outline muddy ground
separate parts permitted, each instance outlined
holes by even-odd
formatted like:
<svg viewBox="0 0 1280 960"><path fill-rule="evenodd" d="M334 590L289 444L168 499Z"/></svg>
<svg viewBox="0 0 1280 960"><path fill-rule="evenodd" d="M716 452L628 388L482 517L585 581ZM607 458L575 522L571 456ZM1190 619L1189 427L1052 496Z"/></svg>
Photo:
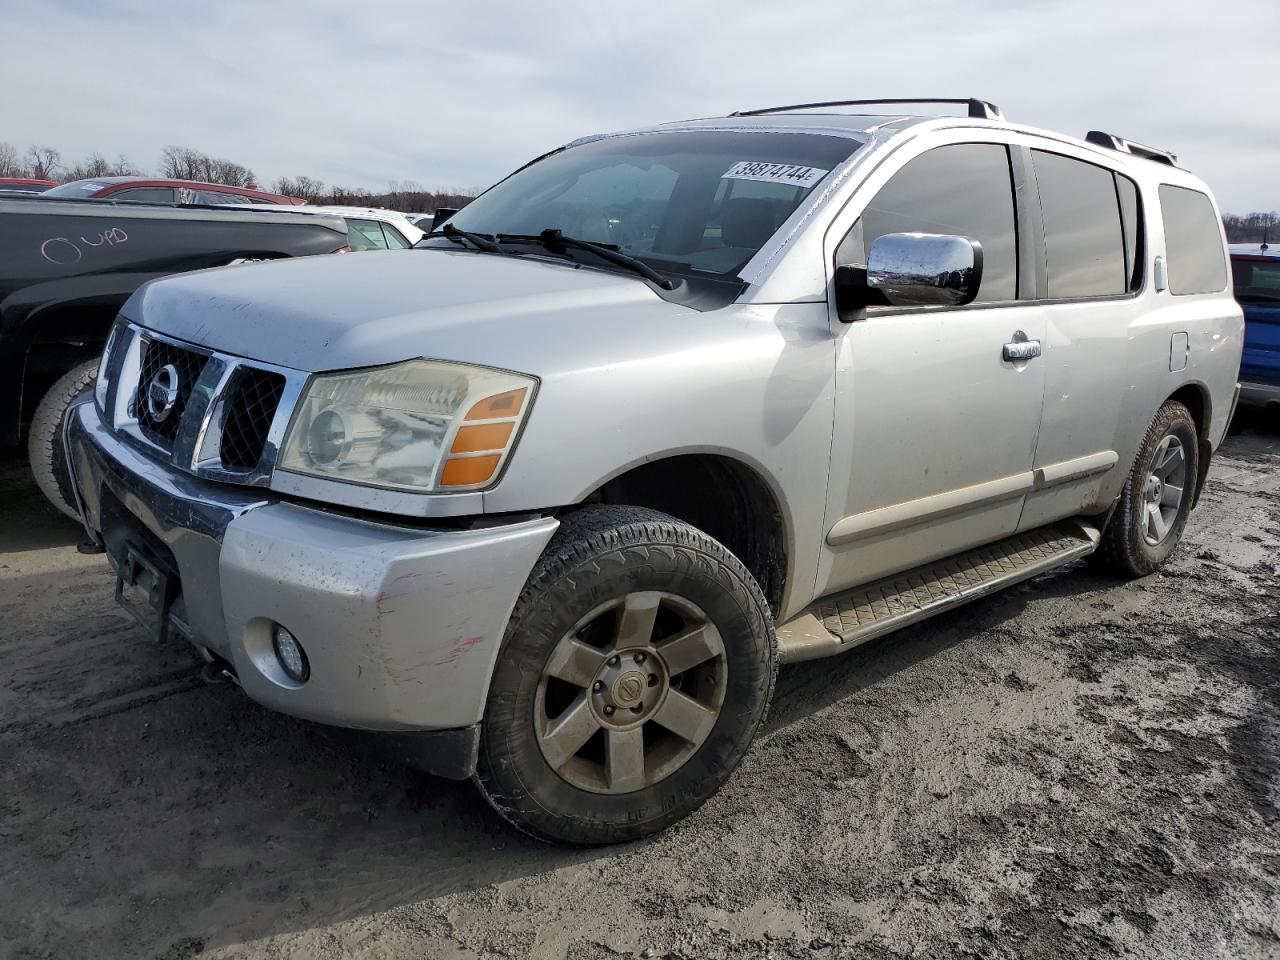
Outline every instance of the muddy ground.
<svg viewBox="0 0 1280 960"><path fill-rule="evenodd" d="M1258 422L1226 443L1180 553L1161 575L1119 584L1080 563L838 659L784 669L766 732L727 786L695 816L651 841L605 850L558 850L527 840L496 820L469 785L431 779L380 762L346 736L258 709L233 687L200 684L194 654L179 643L156 644L114 608L104 559L76 553L77 528L44 506L17 460L0 461L0 956L25 958L528 957L574 960L622 957L1251 957L1280 955L1280 429Z"/></svg>

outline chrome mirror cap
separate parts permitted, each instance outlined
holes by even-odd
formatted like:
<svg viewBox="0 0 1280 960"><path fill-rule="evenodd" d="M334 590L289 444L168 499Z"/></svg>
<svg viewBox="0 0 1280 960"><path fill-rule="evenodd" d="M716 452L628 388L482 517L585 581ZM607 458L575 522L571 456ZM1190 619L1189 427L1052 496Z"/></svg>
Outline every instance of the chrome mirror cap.
<svg viewBox="0 0 1280 960"><path fill-rule="evenodd" d="M867 287L879 291L892 306L964 305L975 300L981 282L983 258L981 244L966 237L917 233L896 233L882 235L874 241L868 256Z"/></svg>

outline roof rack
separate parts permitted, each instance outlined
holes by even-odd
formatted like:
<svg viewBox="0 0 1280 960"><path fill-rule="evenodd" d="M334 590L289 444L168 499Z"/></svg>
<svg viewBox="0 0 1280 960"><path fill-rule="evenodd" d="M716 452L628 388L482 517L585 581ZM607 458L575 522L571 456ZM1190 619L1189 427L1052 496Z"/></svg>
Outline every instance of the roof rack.
<svg viewBox="0 0 1280 960"><path fill-rule="evenodd" d="M1089 143L1106 148L1122 152L1172 166L1177 166L1177 158L1175 154L1120 137L1116 135L1094 130L1088 132L1085 139Z"/></svg>
<svg viewBox="0 0 1280 960"><path fill-rule="evenodd" d="M966 105L969 118L993 120L1004 120L1002 112L997 106L987 101L973 98L898 98L896 99L877 99L843 100L798 104L776 107L749 110L735 111L730 116L751 116L839 106L895 105L900 104L945 104Z"/></svg>

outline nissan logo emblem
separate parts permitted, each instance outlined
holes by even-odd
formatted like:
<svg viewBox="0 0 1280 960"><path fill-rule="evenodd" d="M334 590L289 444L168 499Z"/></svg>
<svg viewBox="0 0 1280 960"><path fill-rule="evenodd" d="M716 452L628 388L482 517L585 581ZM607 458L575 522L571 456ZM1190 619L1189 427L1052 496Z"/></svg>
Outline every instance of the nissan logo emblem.
<svg viewBox="0 0 1280 960"><path fill-rule="evenodd" d="M147 388L146 399L147 410L152 420L157 423L162 422L168 417L177 400L179 391L179 376L174 364L165 364L152 378Z"/></svg>

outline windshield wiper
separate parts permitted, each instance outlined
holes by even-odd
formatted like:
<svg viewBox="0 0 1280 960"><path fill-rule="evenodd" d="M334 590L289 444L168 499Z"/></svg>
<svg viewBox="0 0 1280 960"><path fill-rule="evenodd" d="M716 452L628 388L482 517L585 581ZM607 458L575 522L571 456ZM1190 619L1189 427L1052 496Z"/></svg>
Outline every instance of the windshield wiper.
<svg viewBox="0 0 1280 960"><path fill-rule="evenodd" d="M498 242L531 242L538 243L553 252L571 247L588 251L614 264L631 270L665 290L673 290L677 284L640 260L622 253L613 247L595 243L564 235L560 230L548 228L535 235L509 234L497 234L495 238Z"/></svg>
<svg viewBox="0 0 1280 960"><path fill-rule="evenodd" d="M490 238L463 230L447 222L440 230L429 233L422 239L428 239L434 237L443 236L456 242L469 242L477 248L486 252L508 255L508 251L502 250L500 246Z"/></svg>

